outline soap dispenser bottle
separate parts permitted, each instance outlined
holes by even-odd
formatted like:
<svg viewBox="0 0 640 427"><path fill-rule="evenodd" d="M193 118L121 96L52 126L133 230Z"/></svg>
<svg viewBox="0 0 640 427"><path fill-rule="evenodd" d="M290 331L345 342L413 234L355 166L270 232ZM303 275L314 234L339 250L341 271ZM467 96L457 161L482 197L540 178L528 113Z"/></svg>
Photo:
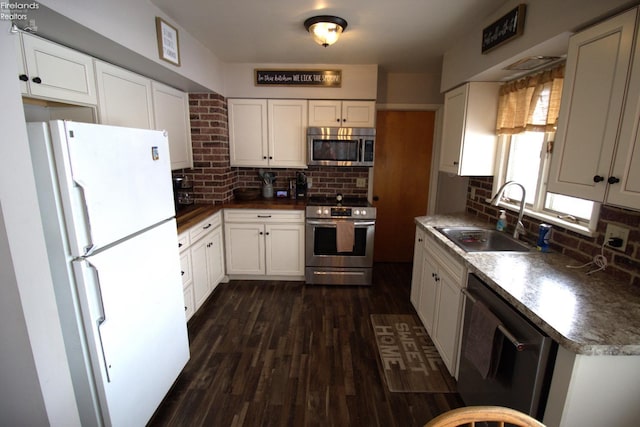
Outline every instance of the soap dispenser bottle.
<svg viewBox="0 0 640 427"><path fill-rule="evenodd" d="M500 210L500 215L496 225L496 229L499 231L504 231L506 227L507 223L506 218L506 211L504 210Z"/></svg>

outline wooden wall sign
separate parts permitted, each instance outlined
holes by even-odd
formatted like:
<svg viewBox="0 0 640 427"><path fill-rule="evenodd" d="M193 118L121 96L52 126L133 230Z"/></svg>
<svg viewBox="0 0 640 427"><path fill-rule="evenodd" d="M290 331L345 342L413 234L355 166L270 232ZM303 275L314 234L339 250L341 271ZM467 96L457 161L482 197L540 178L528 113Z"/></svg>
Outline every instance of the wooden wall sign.
<svg viewBox="0 0 640 427"><path fill-rule="evenodd" d="M483 29L482 38L482 54L486 53L495 48L523 34L526 6L526 4L521 4L496 21Z"/></svg>
<svg viewBox="0 0 640 427"><path fill-rule="evenodd" d="M255 86L304 86L325 87L340 88L342 83L342 77L341 70L263 70L255 69Z"/></svg>
<svg viewBox="0 0 640 427"><path fill-rule="evenodd" d="M180 67L179 37L178 30L160 17L156 17L156 26L157 40L160 59L164 60Z"/></svg>

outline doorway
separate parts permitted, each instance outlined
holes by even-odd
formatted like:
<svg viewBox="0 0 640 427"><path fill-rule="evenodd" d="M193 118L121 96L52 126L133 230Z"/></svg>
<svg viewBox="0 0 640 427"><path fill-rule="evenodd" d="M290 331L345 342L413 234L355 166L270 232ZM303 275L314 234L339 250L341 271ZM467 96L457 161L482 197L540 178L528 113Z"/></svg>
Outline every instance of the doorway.
<svg viewBox="0 0 640 427"><path fill-rule="evenodd" d="M427 211L435 117L435 111L388 111L382 110L377 112L376 129L375 161L373 171L373 203L377 209L376 227L374 245L374 262L411 262L413 257L415 217L425 215Z"/></svg>

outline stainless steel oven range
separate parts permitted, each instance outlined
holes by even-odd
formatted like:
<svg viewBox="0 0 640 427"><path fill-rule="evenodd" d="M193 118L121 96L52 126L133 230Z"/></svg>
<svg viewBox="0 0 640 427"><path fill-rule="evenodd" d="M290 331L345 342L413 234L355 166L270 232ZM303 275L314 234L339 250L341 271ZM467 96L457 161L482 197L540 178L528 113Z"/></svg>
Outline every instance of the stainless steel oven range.
<svg viewBox="0 0 640 427"><path fill-rule="evenodd" d="M306 261L305 278L307 284L336 285L372 285L373 254L376 208L370 205L366 199L317 199L313 198L308 201L306 209L306 244L305 253Z"/></svg>

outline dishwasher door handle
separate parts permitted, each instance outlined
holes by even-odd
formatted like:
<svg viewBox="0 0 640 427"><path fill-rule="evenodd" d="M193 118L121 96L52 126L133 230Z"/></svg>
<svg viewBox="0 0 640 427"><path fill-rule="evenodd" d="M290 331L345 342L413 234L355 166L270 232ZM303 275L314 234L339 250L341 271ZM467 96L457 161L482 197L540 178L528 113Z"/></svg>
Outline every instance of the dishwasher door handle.
<svg viewBox="0 0 640 427"><path fill-rule="evenodd" d="M516 338L504 325L500 324L497 328L509 341L513 344L517 351L521 351L525 350L527 346ZM477 302L476 298L466 289L464 288L460 291L473 303Z"/></svg>

